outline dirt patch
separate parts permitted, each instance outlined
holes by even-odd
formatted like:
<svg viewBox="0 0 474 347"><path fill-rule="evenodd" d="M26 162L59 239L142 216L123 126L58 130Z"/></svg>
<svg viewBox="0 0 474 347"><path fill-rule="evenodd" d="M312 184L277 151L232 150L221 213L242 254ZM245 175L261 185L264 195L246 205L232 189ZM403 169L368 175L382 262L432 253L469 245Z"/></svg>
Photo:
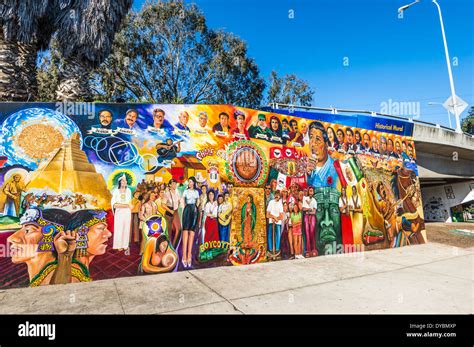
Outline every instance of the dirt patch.
<svg viewBox="0 0 474 347"><path fill-rule="evenodd" d="M474 231L474 223L426 223L426 230L427 234L428 242L442 243L448 245L463 248L469 248L474 247L474 236L468 236L461 233L453 232L451 230L465 230Z"/></svg>

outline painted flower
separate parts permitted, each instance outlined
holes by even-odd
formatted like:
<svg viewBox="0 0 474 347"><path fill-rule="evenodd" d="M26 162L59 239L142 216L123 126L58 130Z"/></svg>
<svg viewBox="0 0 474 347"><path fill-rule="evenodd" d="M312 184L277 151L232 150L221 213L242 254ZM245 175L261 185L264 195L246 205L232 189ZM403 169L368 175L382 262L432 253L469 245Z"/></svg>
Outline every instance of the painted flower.
<svg viewBox="0 0 474 347"><path fill-rule="evenodd" d="M332 185L333 181L333 180L332 176L328 176L327 179L327 183L328 185Z"/></svg>

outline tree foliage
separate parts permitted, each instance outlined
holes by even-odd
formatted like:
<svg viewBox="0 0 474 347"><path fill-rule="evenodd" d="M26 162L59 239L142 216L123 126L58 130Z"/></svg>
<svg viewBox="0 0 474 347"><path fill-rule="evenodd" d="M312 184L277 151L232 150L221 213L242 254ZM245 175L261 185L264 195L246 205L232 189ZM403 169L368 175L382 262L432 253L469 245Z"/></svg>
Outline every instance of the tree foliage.
<svg viewBox="0 0 474 347"><path fill-rule="evenodd" d="M38 58L37 71L38 95L39 100L47 102L56 101L56 94L59 84L59 76L62 65L63 59L57 45L57 41L53 39L51 43L49 51L40 53Z"/></svg>
<svg viewBox="0 0 474 347"><path fill-rule="evenodd" d="M111 54L99 70L94 79L95 88L101 99L113 99L120 98L126 101L164 103L233 103L245 106L256 106L260 103L265 85L264 81L259 75L259 69L253 60L247 56L247 45L236 36L222 31L213 31L207 27L204 15L194 4L186 5L181 1L160 2L154 3L146 3L140 11L129 15L122 30L117 34Z"/></svg>
<svg viewBox="0 0 474 347"><path fill-rule="evenodd" d="M139 12L130 12L123 22L122 29L117 33L108 59L93 71L89 81L91 86L92 99L106 102L120 99L126 102L234 104L247 107L257 107L261 105L266 84L255 61L248 56L247 45L243 40L231 33L220 30L213 30L207 27L204 15L195 5L186 5L180 0L146 3ZM57 91L61 81L61 72L69 60L64 57L59 38L55 35L50 46L49 52L40 56L38 70L39 96L43 100L57 100ZM276 72L272 71L268 93L268 101L291 104L310 105L314 94L308 83L292 75L278 76Z"/></svg>
<svg viewBox="0 0 474 347"><path fill-rule="evenodd" d="M465 132L469 134L474 135L474 106L471 106L469 111L465 118L462 121L461 127L463 132Z"/></svg>
<svg viewBox="0 0 474 347"><path fill-rule="evenodd" d="M87 75L91 69L101 64L109 54L115 34L132 4L132 0L4 0L0 3L0 97L9 100L30 100L37 97L35 62L38 55L41 51L48 49L52 36L56 41L56 50L60 51L64 59L63 63L59 72L58 97L71 100L89 90L77 82L87 81ZM74 76L76 71L80 72L82 76Z"/></svg>
<svg viewBox="0 0 474 347"><path fill-rule="evenodd" d="M270 77L270 84L268 92L268 103L276 103L296 105L310 106L313 99L314 92L307 82L299 78L293 74L289 74L279 77L276 71L272 71Z"/></svg>

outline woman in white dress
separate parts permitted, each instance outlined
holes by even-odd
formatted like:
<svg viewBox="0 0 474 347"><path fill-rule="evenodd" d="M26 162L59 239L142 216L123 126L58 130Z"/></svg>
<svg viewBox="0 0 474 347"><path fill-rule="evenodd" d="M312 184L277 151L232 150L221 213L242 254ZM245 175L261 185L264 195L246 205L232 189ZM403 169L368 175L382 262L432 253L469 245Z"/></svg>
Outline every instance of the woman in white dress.
<svg viewBox="0 0 474 347"><path fill-rule="evenodd" d="M129 248L129 244L131 224L131 204L132 196L131 191L128 187L127 179L125 175L122 175L119 179L117 188L113 192L111 204L114 212L114 226L113 245L113 249L124 250Z"/></svg>

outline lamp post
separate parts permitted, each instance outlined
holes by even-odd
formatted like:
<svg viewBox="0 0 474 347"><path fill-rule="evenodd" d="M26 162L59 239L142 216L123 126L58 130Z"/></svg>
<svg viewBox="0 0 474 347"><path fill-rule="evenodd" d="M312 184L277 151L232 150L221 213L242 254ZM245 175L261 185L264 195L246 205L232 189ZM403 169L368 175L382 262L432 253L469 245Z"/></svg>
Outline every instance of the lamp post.
<svg viewBox="0 0 474 347"><path fill-rule="evenodd" d="M450 84L452 101L453 109L453 113L455 117L456 125L456 132L462 132L461 127L459 114L457 110L457 100L452 73L447 43L442 16L441 9L439 5L436 0L431 0L436 6L438 10L439 14L441 29L443 40L445 51L446 61L447 65ZM403 6L398 9L398 12L401 13L410 7L421 1L417 0L410 4Z"/></svg>

